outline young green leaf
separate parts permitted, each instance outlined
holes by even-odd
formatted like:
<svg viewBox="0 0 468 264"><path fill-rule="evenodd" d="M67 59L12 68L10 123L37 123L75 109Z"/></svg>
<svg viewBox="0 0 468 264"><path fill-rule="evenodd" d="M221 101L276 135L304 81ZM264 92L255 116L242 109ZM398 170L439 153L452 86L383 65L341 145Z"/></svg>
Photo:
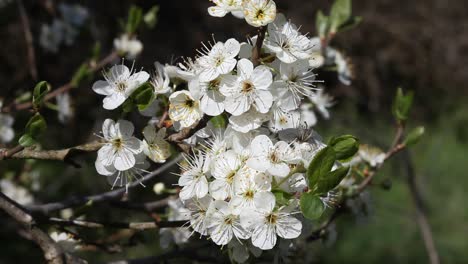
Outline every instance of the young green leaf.
<svg viewBox="0 0 468 264"><path fill-rule="evenodd" d="M143 19L146 25L151 29L155 27L157 23L157 17L159 10L159 6L155 5L144 15Z"/></svg>
<svg viewBox="0 0 468 264"><path fill-rule="evenodd" d="M351 15L351 0L336 0L331 9L330 14L330 32L332 33L336 33L339 27L350 19Z"/></svg>
<svg viewBox="0 0 468 264"><path fill-rule="evenodd" d="M211 118L210 121L213 125L214 128L226 128L226 127L228 123L227 117L223 114L221 114L217 116Z"/></svg>
<svg viewBox="0 0 468 264"><path fill-rule="evenodd" d="M323 14L324 13L320 10L319 10L316 15L316 30L319 37L322 38L328 35L329 23L329 18Z"/></svg>
<svg viewBox="0 0 468 264"><path fill-rule="evenodd" d="M402 88L398 88L397 91L394 102L393 107L393 112L394 116L399 122L406 121L408 117L410 109L412 105L414 95L412 91L410 91L406 94L404 94Z"/></svg>
<svg viewBox="0 0 468 264"><path fill-rule="evenodd" d="M316 187L312 192L316 194L321 194L326 193L331 190L335 188L347 174L349 172L349 168L350 167L346 166L345 167L341 167L335 170L330 172L326 175L320 178L316 186Z"/></svg>
<svg viewBox="0 0 468 264"><path fill-rule="evenodd" d="M309 181L309 188L314 189L320 178L328 173L332 168L336 160L336 155L334 149L328 146L318 152L310 163L306 173L306 175Z"/></svg>
<svg viewBox="0 0 468 264"><path fill-rule="evenodd" d="M139 7L134 5L130 7L128 18L126 26L126 30L127 34L131 35L132 34L137 30L141 22L143 14L142 13L142 9Z"/></svg>
<svg viewBox="0 0 468 264"><path fill-rule="evenodd" d="M154 90L151 84L147 82L147 83L142 84L132 95L139 110L141 111L147 108L154 100L155 99Z"/></svg>
<svg viewBox="0 0 468 264"><path fill-rule="evenodd" d="M359 144L358 139L351 135L342 135L344 136L334 137L329 141L329 146L331 146L334 150L336 154L336 159L339 160L346 160L352 157L359 149Z"/></svg>
<svg viewBox="0 0 468 264"><path fill-rule="evenodd" d="M36 144L36 140L35 140L28 134L23 134L18 141L19 144L23 147L29 147L35 144Z"/></svg>
<svg viewBox="0 0 468 264"><path fill-rule="evenodd" d="M50 90L50 85L45 81L40 81L35 87L33 91L33 97L32 101L34 109L39 109L42 104L44 99L46 95Z"/></svg>
<svg viewBox="0 0 468 264"><path fill-rule="evenodd" d="M83 79L84 79L90 76L91 72L87 63L84 63L80 65L80 66L74 74L71 81L71 85L74 87L78 87Z"/></svg>
<svg viewBox="0 0 468 264"><path fill-rule="evenodd" d="M38 138L39 137L44 133L47 127L45 120L39 113L37 113L33 116L32 116L26 125L25 129L25 133L19 140L19 144L25 147L31 146L32 145L36 143Z"/></svg>
<svg viewBox="0 0 468 264"><path fill-rule="evenodd" d="M408 135L403 142L404 145L409 146L416 144L423 135L425 133L425 129L423 126L419 126L419 127L414 128Z"/></svg>
<svg viewBox="0 0 468 264"><path fill-rule="evenodd" d="M280 205L287 205L289 201L292 197L293 196L289 193L279 189L276 189L272 190L273 194L274 194L276 199L276 203Z"/></svg>
<svg viewBox="0 0 468 264"><path fill-rule="evenodd" d="M300 202L300 207L302 212L304 216L305 217L311 220L314 220L320 218L325 210L325 207L322 201L318 196L311 193L304 193L301 195Z"/></svg>

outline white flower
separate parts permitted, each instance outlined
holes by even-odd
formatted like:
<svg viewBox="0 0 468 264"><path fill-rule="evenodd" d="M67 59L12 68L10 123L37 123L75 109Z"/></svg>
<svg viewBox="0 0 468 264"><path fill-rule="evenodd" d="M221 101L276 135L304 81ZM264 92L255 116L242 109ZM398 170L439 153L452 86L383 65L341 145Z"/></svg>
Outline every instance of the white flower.
<svg viewBox="0 0 468 264"><path fill-rule="evenodd" d="M359 157L366 162L372 167L377 167L379 166L385 161L386 155L382 150L376 147L368 146L370 145L361 144L358 153Z"/></svg>
<svg viewBox="0 0 468 264"><path fill-rule="evenodd" d="M97 93L106 96L103 101L103 107L108 110L112 110L117 108L119 106L141 85L146 82L149 78L149 74L144 71L134 73L130 70L124 65L115 65L110 69L109 73L104 75L105 80L99 80L94 83L92 89Z"/></svg>
<svg viewBox="0 0 468 264"><path fill-rule="evenodd" d="M160 236L160 244L163 249L167 249L172 242L178 245L183 244L187 242L191 235L191 231L186 228L182 227L183 228L162 228L159 230ZM168 208L167 212L169 221L174 221L189 220L191 213L189 209L185 208L183 202L179 199L170 199L168 202Z"/></svg>
<svg viewBox="0 0 468 264"><path fill-rule="evenodd" d="M230 150L223 153L212 163L211 173L215 180L210 183L209 187L211 196L217 200L224 200L229 197L232 197L233 191L233 184L235 180L237 171L240 169L241 162L237 154L234 151Z"/></svg>
<svg viewBox="0 0 468 264"><path fill-rule="evenodd" d="M62 29L62 24L57 20L53 20L55 21L51 24L53 25L43 24L41 26L41 30L40 34L39 43L40 44L42 48L49 52L55 53L59 50L58 49L64 38L63 30Z"/></svg>
<svg viewBox="0 0 468 264"><path fill-rule="evenodd" d="M286 129L295 127L295 123L300 119L300 113L297 111L288 111L274 104L270 112L272 116L269 123L269 129L273 132L277 132Z"/></svg>
<svg viewBox="0 0 468 264"><path fill-rule="evenodd" d="M67 123L73 116L74 114L74 110L71 104L71 101L69 93L63 93L56 96L58 111L58 117L59 121L63 123Z"/></svg>
<svg viewBox="0 0 468 264"><path fill-rule="evenodd" d="M102 162L98 159L95 163L95 167L99 174L106 176L106 178L112 189L116 187L125 187L127 192L130 183L134 181L139 182L144 188L145 186L141 181L145 174L149 173L148 169L150 165L146 160L144 153L140 153L135 156L135 164L131 168L124 170L118 170L112 166L104 166Z"/></svg>
<svg viewBox="0 0 468 264"><path fill-rule="evenodd" d="M79 241L75 240L72 236L71 234L63 232L59 233L55 231L50 234L50 236L64 251L71 252L72 252L79 247L77 245Z"/></svg>
<svg viewBox="0 0 468 264"><path fill-rule="evenodd" d="M253 108L250 109L250 110L238 116L234 116L234 115L229 118L229 122L234 130L235 130L242 133L246 133L252 130L259 128L264 122L268 120L268 115L266 114L259 113L258 111Z"/></svg>
<svg viewBox="0 0 468 264"><path fill-rule="evenodd" d="M308 38L300 33L295 25L290 22L283 23L282 19L278 19L275 23L270 25L268 29L269 34L264 43L265 48L269 51L275 53L278 59L285 63L292 63L298 60L305 59L310 59L314 45Z"/></svg>
<svg viewBox="0 0 468 264"><path fill-rule="evenodd" d="M116 50L120 53L125 54L127 58L132 59L139 55L143 49L143 44L135 37L131 37L127 34L123 34L118 38L114 39L114 46Z"/></svg>
<svg viewBox="0 0 468 264"><path fill-rule="evenodd" d="M232 71L237 63L235 58L238 54L240 49L240 45L238 41L232 38L223 43L218 41L210 50L205 46L204 55L198 58L197 62L200 68L199 78L201 82L208 82L215 79L222 74L226 74Z"/></svg>
<svg viewBox="0 0 468 264"><path fill-rule="evenodd" d="M250 237L250 233L242 227L240 223L239 216L240 211L224 201L217 200L210 205L213 207L212 212L210 216L209 223L209 233L212 240L218 245L225 245L229 243L234 236L238 239L246 239Z"/></svg>
<svg viewBox="0 0 468 264"><path fill-rule="evenodd" d="M166 159L170 157L171 153L170 149L170 145L167 141L163 140L166 135L166 128L161 128L157 133L153 125L147 125L143 130L144 139L143 142L143 152L153 161L157 163L165 163Z"/></svg>
<svg viewBox="0 0 468 264"><path fill-rule="evenodd" d="M208 182L206 174L209 170L210 162L207 156L200 152L196 155L192 156L184 156L186 164L182 163L181 165L182 172L178 181L179 186L183 187L179 195L182 200L186 200L194 197L201 198L205 196L208 192Z"/></svg>
<svg viewBox="0 0 468 264"><path fill-rule="evenodd" d="M243 0L212 0L212 1L215 5L208 8L208 12L211 16L216 17L223 17L230 12L236 17L241 18L243 18L242 5Z"/></svg>
<svg viewBox="0 0 468 264"><path fill-rule="evenodd" d="M324 89L320 89L313 93L312 93L308 96L310 100L311 100L313 104L315 109L324 117L322 118L329 119L330 115L328 109L334 105L334 98L324 92Z"/></svg>
<svg viewBox="0 0 468 264"><path fill-rule="evenodd" d="M189 81L188 86L190 91L196 98L200 98L200 107L203 112L208 115L212 116L216 116L220 114L224 111L224 101L225 97L221 94L219 90L221 86L223 78L222 74L213 80L206 82L200 82L199 78L195 78Z"/></svg>
<svg viewBox="0 0 468 264"><path fill-rule="evenodd" d="M114 168L119 171L125 171L131 168L135 165L135 155L136 155L142 152L141 143L137 138L133 137L134 127L131 122L124 120L118 120L116 124L112 119L106 119L103 124L102 133L103 133L103 137L106 141L105 145L99 149L96 163L100 164L108 170L112 171ZM98 170L99 174L106 175L102 173Z"/></svg>
<svg viewBox="0 0 468 264"><path fill-rule="evenodd" d="M309 67L308 62L304 60L300 60L289 64L281 62L280 67L280 72L278 80L272 83L272 91L278 98L278 104L284 109L288 111L294 110L298 108L304 96L310 95L312 90L314 89L315 75Z"/></svg>
<svg viewBox="0 0 468 264"><path fill-rule="evenodd" d="M271 185L272 177L266 173L260 172L259 172L246 166L239 170L238 176L234 185L235 187L234 191L235 193L231 201L232 205L241 209L247 209L255 207L254 200L255 195L259 192L266 191L270 191Z"/></svg>
<svg viewBox="0 0 468 264"><path fill-rule="evenodd" d="M200 102L193 97L189 91L184 90L182 91L178 91L173 93L169 98L170 105L169 106L169 117L174 121L179 121L182 127L190 127L203 117L203 113L200 108Z"/></svg>
<svg viewBox="0 0 468 264"><path fill-rule="evenodd" d="M252 62L246 59L240 59L237 65L237 76L226 76L226 84L221 87L221 93L226 96L225 105L225 110L233 115L237 116L248 111L253 105L259 113L267 113L271 106L273 101L273 97L269 90L269 88L272 82L272 75L268 68L264 66L257 66L254 70Z"/></svg>
<svg viewBox="0 0 468 264"><path fill-rule="evenodd" d="M268 136L263 135L259 135L252 140L251 147L251 157L247 161L247 166L248 166L259 171L265 172L266 171L272 175L277 176L284 177L288 175L290 171L290 166L289 168L288 163L294 162L295 156L292 151L289 144L283 141L279 141L274 145Z"/></svg>
<svg viewBox="0 0 468 264"><path fill-rule="evenodd" d="M25 188L21 186L15 184L15 183L8 179L1 179L0 182L0 191L10 198L11 199L18 203L22 205L26 205L31 204L34 200L34 199L30 192Z"/></svg>
<svg viewBox="0 0 468 264"><path fill-rule="evenodd" d="M189 209L191 213L190 220L190 224L194 231L198 232L202 235L208 235L208 222L212 212L208 209L211 209L210 205L213 200L209 195L207 195L201 198L193 198L184 202L187 209Z"/></svg>
<svg viewBox="0 0 468 264"><path fill-rule="evenodd" d="M169 92L170 92L171 88L169 85L170 81L169 77L166 71L164 66L158 62L155 62L155 69L156 67L155 73L151 79L151 83L154 89L155 96L156 95L161 94L165 94Z"/></svg>
<svg viewBox="0 0 468 264"><path fill-rule="evenodd" d="M240 217L242 226L252 231L252 244L257 247L263 250L267 250L271 249L275 246L277 239L277 235L285 239L291 239L296 238L301 234L302 224L299 220L291 216L291 213L285 208L281 208L276 211L274 210L275 204L275 196L269 192L261 192L256 195L255 200L255 209L249 210L245 210L242 212Z"/></svg>
<svg viewBox="0 0 468 264"><path fill-rule="evenodd" d="M14 139L14 131L12 127L14 120L12 116L5 114L0 113L0 142L3 143L7 143Z"/></svg>
<svg viewBox="0 0 468 264"><path fill-rule="evenodd" d="M259 27L264 26L274 21L276 16L276 3L272 0L250 0L248 1L244 1L243 6L243 10L245 19L247 23L255 27Z"/></svg>

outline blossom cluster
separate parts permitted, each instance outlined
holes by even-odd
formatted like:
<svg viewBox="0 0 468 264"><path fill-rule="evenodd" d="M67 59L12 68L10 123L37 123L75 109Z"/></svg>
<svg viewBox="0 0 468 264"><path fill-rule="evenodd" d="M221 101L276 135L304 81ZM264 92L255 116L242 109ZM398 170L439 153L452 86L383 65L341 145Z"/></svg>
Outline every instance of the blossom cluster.
<svg viewBox="0 0 468 264"><path fill-rule="evenodd" d="M179 131L186 128L191 129L204 120L213 120L184 142L191 145L192 152L180 164L181 170L178 181L180 199L173 203L171 220L188 220L191 228L202 236L208 236L216 244L238 249L248 245L253 251L273 249L279 239L295 239L301 234L303 225L299 207L300 193L308 191L306 169L317 152L326 146L311 128L317 121L316 112L326 119L330 117L329 109L334 103L333 98L325 93L313 70L325 64L317 38L311 38L300 32L300 28L276 12L276 5L272 0L227 1L217 0L207 11L213 16L221 17L229 13L242 18L255 27L266 26L264 37L255 36L242 43L233 38L204 45L195 58L187 58L175 65L166 65L156 62L154 74L143 71L135 71L123 65L116 65L104 74L104 80L97 81L92 87L95 92L104 96L103 107L108 110L116 109L132 98L134 93L146 84L150 84L153 101L138 111L144 116L152 117L148 125L142 130L144 139L140 140L134 136L134 125L126 120L105 120L102 132L104 146L99 150L95 165L98 173L107 176L112 186L127 186L131 180L140 180L150 165L146 158L158 163L164 162L171 155L165 127L158 129L165 122L156 117L166 110L171 122L167 124L168 130ZM165 230L161 236L173 235L172 241L179 242L186 241L191 233ZM331 194L320 197L325 206L334 201ZM213 119L223 120L225 125L216 125Z"/></svg>

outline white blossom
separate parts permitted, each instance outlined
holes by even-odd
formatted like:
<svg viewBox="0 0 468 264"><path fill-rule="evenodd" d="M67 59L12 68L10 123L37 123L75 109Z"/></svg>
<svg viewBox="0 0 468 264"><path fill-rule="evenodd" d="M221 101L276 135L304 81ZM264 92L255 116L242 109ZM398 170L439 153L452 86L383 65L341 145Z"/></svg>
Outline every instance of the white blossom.
<svg viewBox="0 0 468 264"><path fill-rule="evenodd" d="M208 82L216 79L219 75L224 74L231 72L234 68L237 62L235 58L238 54L240 49L240 45L238 41L232 38L223 43L218 41L210 50L207 46L204 46L205 50L201 57L197 58L197 62L200 68L199 78L201 82Z"/></svg>
<svg viewBox="0 0 468 264"><path fill-rule="evenodd" d="M210 205L213 207L212 212L210 216L208 229L209 229L210 236L214 243L218 245L225 245L229 243L234 236L238 239L246 239L250 237L250 233L241 225L239 217L240 211L225 201L217 200Z"/></svg>
<svg viewBox="0 0 468 264"><path fill-rule="evenodd" d="M123 34L118 38L114 39L114 47L119 53L124 54L125 54L127 58L132 59L139 55L142 51L143 49L143 45L140 40L139 40L135 37L131 37L127 34Z"/></svg>
<svg viewBox="0 0 468 264"><path fill-rule="evenodd" d="M166 129L162 128L156 132L154 125L147 125L143 130L144 139L143 142L143 151L153 162L160 163L165 163L166 159L170 157L171 153L170 148L170 144L164 139L166 135Z"/></svg>
<svg viewBox="0 0 468 264"><path fill-rule="evenodd" d="M253 106L259 113L267 113L271 106L273 101L273 97L269 90L272 80L272 75L268 68L264 66L258 66L254 69L252 62L246 59L240 59L237 65L237 76L226 76L225 84L221 88L221 93L226 96L225 105L225 110L233 115L237 116L248 111Z"/></svg>
<svg viewBox="0 0 468 264"><path fill-rule="evenodd" d="M0 191L5 194L5 195L19 204L23 205L27 205L33 203L34 199L31 193L25 188L16 184L12 181L8 179L5 178L0 180Z"/></svg>
<svg viewBox="0 0 468 264"><path fill-rule="evenodd" d="M215 5L208 8L208 12L211 16L216 17L224 17L226 14L231 13L236 17L241 18L243 18L242 4L243 0L212 0L212 1Z"/></svg>
<svg viewBox="0 0 468 264"><path fill-rule="evenodd" d="M286 207L279 208L278 210L274 210L275 206L275 196L269 192L263 192L257 194L255 198L255 209L242 211L240 218L242 226L252 231L252 237L251 237L253 245L263 250L273 249L277 241L277 236L286 239L291 239L296 238L301 234L302 224L299 220L291 216L291 214Z"/></svg>
<svg viewBox="0 0 468 264"><path fill-rule="evenodd" d="M106 96L103 101L103 105L104 109L111 110L115 109L121 105L139 86L146 82L149 78L149 74L145 71L135 72L134 74L133 69L129 70L125 65L114 65L109 71L109 73L105 73L104 76L105 80L99 80L94 83L92 89L97 93Z"/></svg>
<svg viewBox="0 0 468 264"><path fill-rule="evenodd" d="M174 121L179 121L182 127L190 127L202 118L203 114L200 108L200 101L194 98L189 91L184 90L175 92L169 97L170 106L169 107L169 117Z"/></svg>
<svg viewBox="0 0 468 264"><path fill-rule="evenodd" d="M200 152L196 155L192 157L184 156L185 160L181 165L182 172L178 181L178 185L182 187L182 189L179 195L182 200L186 200L194 197L201 198L205 196L208 192L208 182L206 174L209 172L210 161L206 155Z"/></svg>
<svg viewBox="0 0 468 264"><path fill-rule="evenodd" d="M132 168L135 164L135 156L142 152L141 142L133 136L134 128L133 124L131 122L124 120L118 120L116 124L112 119L106 119L103 124L102 132L103 134L103 139L107 142L99 149L96 164L97 164L96 168L100 174L105 175L110 171L118 170L119 171L125 171Z"/></svg>
<svg viewBox="0 0 468 264"><path fill-rule="evenodd" d="M53 231L50 235L50 236L63 250L68 252L72 252L79 248L79 244L78 246L79 241L73 238L71 234L63 232L58 233L60 232Z"/></svg>
<svg viewBox="0 0 468 264"><path fill-rule="evenodd" d="M247 0L249 1L244 1L243 6L243 10L245 19L247 23L255 27L259 27L264 26L274 21L276 16L276 3L272 0Z"/></svg>
<svg viewBox="0 0 468 264"><path fill-rule="evenodd" d="M15 134L13 129L12 127L14 122L14 118L8 114L4 114L0 113L0 142L3 143L7 143L13 140Z"/></svg>

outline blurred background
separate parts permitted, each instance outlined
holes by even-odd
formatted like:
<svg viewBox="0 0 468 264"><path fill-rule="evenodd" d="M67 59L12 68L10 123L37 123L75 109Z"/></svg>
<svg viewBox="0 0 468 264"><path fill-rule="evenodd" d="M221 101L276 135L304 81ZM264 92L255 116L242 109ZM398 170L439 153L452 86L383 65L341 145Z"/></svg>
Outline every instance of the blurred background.
<svg viewBox="0 0 468 264"><path fill-rule="evenodd" d="M391 105L397 86L416 92L408 127L426 126L426 134L410 152L419 186L442 263L463 263L468 257L468 208L465 203L468 198L466 169L468 142L468 21L468 11L463 0L360 0L353 2L353 15L362 16L363 20L356 28L339 34L330 44L346 55L353 66L354 80L350 86L342 85L331 72L318 72L326 87L336 100L330 120L319 120L315 130L326 137L337 134L353 134L367 142L387 149L394 132ZM22 1L30 24L37 79L31 73L28 49L17 1L0 0L0 97L7 103L29 90L40 80L46 80L55 88L67 82L86 57L90 56L96 41L100 43L103 56L112 50L114 40L122 31L118 21L125 18L130 5L135 4L146 10L156 4L160 7L156 28L140 31L139 38L145 47L135 62L135 68L151 69L154 62L168 63L180 60L180 56L193 56L201 44L214 38L221 41L234 37L240 40L256 32L244 22L229 15L222 19L208 16L207 9L212 3L204 0L140 1L54 1L50 0ZM316 263L427 263L427 255L415 217L414 205L409 195L405 162L398 156L383 168L377 177L375 186L366 200L366 213L345 215L336 222L334 235L324 243L317 241L310 245ZM39 177L42 190L34 194L38 201L55 201L68 196L101 192L109 186L94 170L93 157L87 157L88 165L80 169L53 162L13 161L0 163L0 177L15 177L27 181L32 177ZM50 132L44 142L44 148L60 148L84 143L100 130L100 122L110 114L100 108L102 98L93 94L91 79L71 91L76 116L65 125L58 122L55 111L45 110ZM56 7L62 2L79 4L88 9L89 17L70 44L60 44L55 52L46 49L39 43L42 24L49 24L60 15ZM11 220L1 217L0 239L8 243L3 245L0 263L36 263L42 254L35 245L19 237L11 230ZM328 11L333 1L276 0L278 9L311 36L315 35L315 15L318 9ZM97 252L83 253L102 261L126 257L152 255L159 252L157 231L150 231L138 235L130 248L124 252L112 254ZM21 131L30 114L24 111L15 113L15 130ZM378 182L391 182L390 190L380 189ZM152 196L152 188L145 188L139 196ZM98 217L118 217L115 212L103 212ZM90 237L104 236L94 232Z"/></svg>

